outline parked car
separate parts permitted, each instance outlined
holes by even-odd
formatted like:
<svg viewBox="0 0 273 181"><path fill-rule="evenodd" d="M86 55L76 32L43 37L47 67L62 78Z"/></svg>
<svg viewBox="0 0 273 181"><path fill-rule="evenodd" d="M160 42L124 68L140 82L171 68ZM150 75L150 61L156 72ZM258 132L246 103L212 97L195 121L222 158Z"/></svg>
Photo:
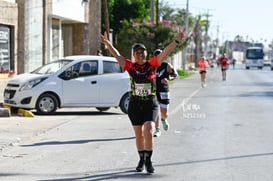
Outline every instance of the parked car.
<svg viewBox="0 0 273 181"><path fill-rule="evenodd" d="M71 56L51 62L29 73L21 74L9 80L4 90L4 105L31 110L35 108L38 114L54 114L58 108L79 107L94 107L101 111L105 111L113 107L119 107L125 113L127 113L129 100L130 88L130 79L128 73L121 68L115 58L102 56Z"/></svg>

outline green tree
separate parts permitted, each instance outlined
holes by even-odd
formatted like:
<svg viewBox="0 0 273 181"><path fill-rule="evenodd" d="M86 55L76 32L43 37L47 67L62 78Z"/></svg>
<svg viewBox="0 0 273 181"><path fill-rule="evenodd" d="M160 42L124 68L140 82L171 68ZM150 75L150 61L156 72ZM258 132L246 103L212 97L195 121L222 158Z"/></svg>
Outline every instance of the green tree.
<svg viewBox="0 0 273 181"><path fill-rule="evenodd" d="M142 43L146 45L149 55L150 56L152 56L153 51L158 48L162 48L161 49L165 48L168 44L172 42L177 35L177 26L176 22L172 21L163 21L159 22L158 26L150 22L144 21L140 22L130 20L132 21L125 21L122 23L122 27L120 32L118 35L118 43L116 46L124 56L129 57L130 57L131 53L131 48L134 43ZM183 42L178 46L177 45L176 50L173 51L171 55L178 51L178 50L183 48L187 45Z"/></svg>
<svg viewBox="0 0 273 181"><path fill-rule="evenodd" d="M164 20L176 21L179 26L184 27L185 27L186 9L182 8L174 8L170 7L168 3L164 1L161 1L160 6L159 13L160 17ZM189 28L192 28L194 22L194 18L190 12L188 12L189 26Z"/></svg>
<svg viewBox="0 0 273 181"><path fill-rule="evenodd" d="M141 19L139 20L145 19L149 19L150 17L150 5L149 1L145 0L108 0L109 18L110 23L110 27L113 29L114 33L119 33L121 27L121 23L124 21L129 21L132 19Z"/></svg>
<svg viewBox="0 0 273 181"><path fill-rule="evenodd" d="M108 5L110 22L110 26L114 31L115 45L124 56L130 58L131 54L131 48L134 43L139 42L143 43L147 46L150 56L154 49L159 48L163 49L166 45L173 41L177 33L178 27L184 26L184 19L185 9L174 9L170 7L167 3L160 4L159 13L163 20L159 22L157 26L154 23L150 22L150 1L144 0L108 0ZM187 42L182 42L173 53L187 46ZM189 18L189 27L191 27L194 19L191 15Z"/></svg>
<svg viewBox="0 0 273 181"><path fill-rule="evenodd" d="M175 12L175 9L170 7L169 4L163 1L159 3L159 17L160 17L165 20L173 20L171 21L175 20L174 16Z"/></svg>
<svg viewBox="0 0 273 181"><path fill-rule="evenodd" d="M194 53L195 51L194 61L196 65L198 61L204 52L203 46L201 45L205 42L203 41L208 41L209 37L207 35L208 30L209 26L209 21L206 15L198 15L196 19L197 22L194 28L194 31L195 35L193 39L195 44L195 48Z"/></svg>

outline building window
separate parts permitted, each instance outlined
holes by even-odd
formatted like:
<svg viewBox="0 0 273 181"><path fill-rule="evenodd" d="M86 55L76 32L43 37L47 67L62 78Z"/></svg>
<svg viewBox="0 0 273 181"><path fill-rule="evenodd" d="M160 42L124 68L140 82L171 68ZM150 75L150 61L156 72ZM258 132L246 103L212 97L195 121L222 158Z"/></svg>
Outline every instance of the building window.
<svg viewBox="0 0 273 181"><path fill-rule="evenodd" d="M0 73L9 73L10 71L11 60L10 55L10 28L6 26L0 26Z"/></svg>

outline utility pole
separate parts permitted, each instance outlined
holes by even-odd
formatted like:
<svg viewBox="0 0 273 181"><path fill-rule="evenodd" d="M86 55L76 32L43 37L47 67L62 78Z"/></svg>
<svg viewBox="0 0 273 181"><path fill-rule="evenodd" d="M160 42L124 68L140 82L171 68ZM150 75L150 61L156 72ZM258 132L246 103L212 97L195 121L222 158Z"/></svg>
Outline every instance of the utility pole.
<svg viewBox="0 0 273 181"><path fill-rule="evenodd" d="M159 0L156 0L156 26L158 26L159 22Z"/></svg>
<svg viewBox="0 0 273 181"><path fill-rule="evenodd" d="M109 37L110 39L110 27L109 18L108 7L107 0L104 0L103 2L104 16L105 26L108 39ZM107 48L106 52L107 51L106 53L109 57L110 53L109 50Z"/></svg>
<svg viewBox="0 0 273 181"><path fill-rule="evenodd" d="M151 22L154 23L155 22L154 19L154 0L150 0L150 12Z"/></svg>
<svg viewBox="0 0 273 181"><path fill-rule="evenodd" d="M208 47L207 49L208 40L208 36L209 22L209 18L211 15L209 13L210 8L209 10L208 8L208 12L205 14L206 20L205 34L204 41L205 39L204 44L205 44L204 51L205 51L204 54L206 56L208 56L208 49L207 51Z"/></svg>
<svg viewBox="0 0 273 181"><path fill-rule="evenodd" d="M100 49L101 45L100 37L101 33L101 0L91 0L93 1L89 1L89 23L88 27L89 31L89 54L94 55L98 54L97 53L97 50Z"/></svg>
<svg viewBox="0 0 273 181"><path fill-rule="evenodd" d="M215 53L217 58L219 55L219 25L217 25L217 33L216 46L216 52Z"/></svg>
<svg viewBox="0 0 273 181"><path fill-rule="evenodd" d="M189 25L188 20L189 22L188 18L189 20L188 14L189 16L189 0L187 0L186 6L185 21L185 30L188 34L188 28L189 30L188 25L189 27L188 23ZM185 69L186 61L187 57L186 52L187 54L187 47L185 47L182 51L182 67L184 71Z"/></svg>
<svg viewBox="0 0 273 181"><path fill-rule="evenodd" d="M105 26L107 34L108 38L109 36L110 31L109 18L108 7L107 0L104 0L103 2L104 14Z"/></svg>
<svg viewBox="0 0 273 181"><path fill-rule="evenodd" d="M189 24L188 21L189 23L189 16L188 18L189 12L189 0L187 0L186 7L186 14L185 25L185 29L187 33L189 28L189 26L188 28Z"/></svg>

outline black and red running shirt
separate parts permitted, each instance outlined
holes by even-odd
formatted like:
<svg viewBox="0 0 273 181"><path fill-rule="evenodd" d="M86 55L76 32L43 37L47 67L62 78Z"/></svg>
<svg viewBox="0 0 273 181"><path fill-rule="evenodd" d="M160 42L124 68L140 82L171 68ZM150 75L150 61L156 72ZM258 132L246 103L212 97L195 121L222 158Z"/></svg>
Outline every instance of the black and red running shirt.
<svg viewBox="0 0 273 181"><path fill-rule="evenodd" d="M126 60L124 68L129 74L130 75L131 83L132 95L137 96L145 97L146 96L155 95L155 84L156 74L156 70L159 66L157 56L151 59L146 61L143 65L140 65L135 62L129 61L131 60Z"/></svg>

